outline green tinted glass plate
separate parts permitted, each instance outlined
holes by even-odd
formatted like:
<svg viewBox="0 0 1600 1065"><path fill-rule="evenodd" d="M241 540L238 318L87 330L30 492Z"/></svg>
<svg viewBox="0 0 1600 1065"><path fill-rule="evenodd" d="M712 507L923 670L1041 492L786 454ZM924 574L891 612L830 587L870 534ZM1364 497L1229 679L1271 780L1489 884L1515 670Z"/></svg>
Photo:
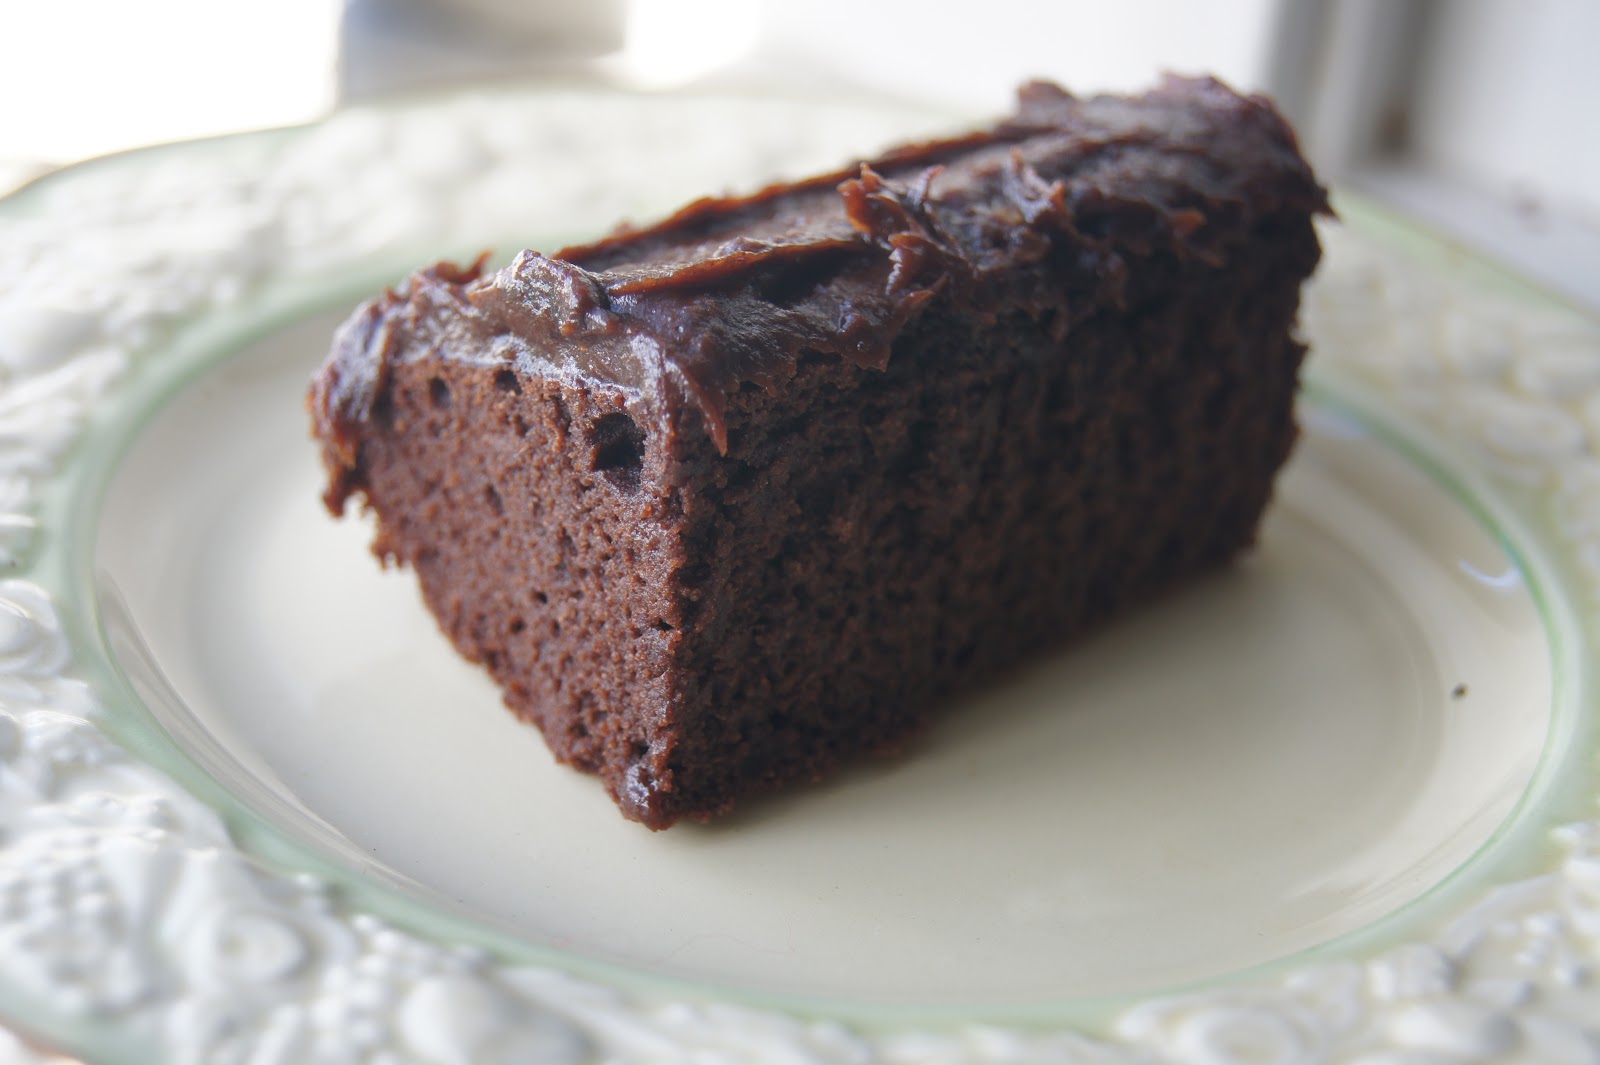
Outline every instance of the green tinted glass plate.
<svg viewBox="0 0 1600 1065"><path fill-rule="evenodd" d="M715 189L813 170L950 122L905 108L524 89L347 113L317 127L137 153L65 173L15 195L0 212L0 1016L100 1061L1307 1061L1414 1052L1418 1059L1593 1060L1600 908L1592 667L1600 576L1600 331L1591 323L1359 203L1345 202L1303 316L1314 350L1301 412L1305 433L1251 557L958 707L907 758L756 807L722 825L651 834L620 819L595 783L559 767L436 633L406 574L381 573L364 551L369 528L326 518L301 402L305 382L352 303L431 258L560 246Z"/></svg>

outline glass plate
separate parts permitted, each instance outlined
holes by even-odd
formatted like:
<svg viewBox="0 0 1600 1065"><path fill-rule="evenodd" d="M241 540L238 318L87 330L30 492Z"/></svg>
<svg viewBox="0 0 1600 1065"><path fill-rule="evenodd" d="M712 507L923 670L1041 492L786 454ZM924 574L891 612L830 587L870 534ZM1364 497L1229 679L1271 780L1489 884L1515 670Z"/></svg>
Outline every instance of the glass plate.
<svg viewBox="0 0 1600 1065"><path fill-rule="evenodd" d="M903 758L749 808L723 824L653 834L620 819L596 782L561 768L438 634L406 574L382 573L364 551L369 528L323 514L302 391L352 303L431 258L560 246L707 192L805 172L950 124L948 116L885 106L517 89L350 112L315 127L139 152L74 169L20 192L0 210L0 1015L66 1049L103 1061L353 1061L1239 1062L1600 1060L1600 871L1592 668L1600 578L1600 329L1425 235L1346 198L1303 315L1314 348L1301 413L1305 432L1253 554L1232 570L1174 595L957 708Z"/></svg>

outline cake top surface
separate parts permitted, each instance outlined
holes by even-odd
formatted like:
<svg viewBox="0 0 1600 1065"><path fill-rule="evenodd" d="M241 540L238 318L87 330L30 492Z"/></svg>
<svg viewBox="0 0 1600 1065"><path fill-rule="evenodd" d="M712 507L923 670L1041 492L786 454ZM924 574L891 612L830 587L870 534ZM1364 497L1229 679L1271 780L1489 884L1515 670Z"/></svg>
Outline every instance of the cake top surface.
<svg viewBox="0 0 1600 1065"><path fill-rule="evenodd" d="M1326 195L1300 155L1292 131L1264 97L1239 95L1216 80L1171 77L1143 96L1078 98L1047 82L1022 87L1017 113L989 130L899 148L845 170L741 196L698 200L661 222L547 256L527 250L496 274L439 263L361 308L340 333L315 405L318 419L331 427L367 417L388 360L426 355L516 366L522 372L610 382L655 406L668 390L691 398L718 448L726 450L725 397L747 383L776 390L807 351L881 370L897 337L937 294L974 313L1081 314L1122 301L1128 257L1168 254L1220 263L1251 220L1281 211L1327 211Z"/></svg>

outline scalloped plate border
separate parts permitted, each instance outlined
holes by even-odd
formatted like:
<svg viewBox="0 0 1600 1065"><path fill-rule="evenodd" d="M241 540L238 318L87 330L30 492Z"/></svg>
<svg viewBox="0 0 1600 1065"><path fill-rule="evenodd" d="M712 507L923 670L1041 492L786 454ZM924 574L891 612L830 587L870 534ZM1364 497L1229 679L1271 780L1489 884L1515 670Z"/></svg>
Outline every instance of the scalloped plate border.
<svg viewBox="0 0 1600 1065"><path fill-rule="evenodd" d="M868 147L949 119L912 109L782 101L644 98L553 89L481 93L345 113L317 126L141 152L78 168L25 189L0 205L0 1004L6 1017L95 1060L199 1062L706 1062L1191 1063L1600 1061L1600 822L1595 809L1594 708L1585 682L1575 771L1547 784L1537 838L1494 885L1452 885L1452 912L1399 945L1351 937L1282 965L1120 1007L1091 1034L1064 1025L856 1024L607 983L405 931L352 906L348 896L314 873L273 871L245 854L222 815L113 740L116 699L91 661L94 644L67 597L69 475L110 410L133 388L139 365L194 341L210 320L304 302L320 283L382 274L382 264L471 249L485 237L564 233L566 202L599 219L646 215L694 192L703 173L767 174L835 163L840 145ZM1316 349L1312 376L1390 423L1426 427L1418 455L1514 510L1523 536L1552 561L1549 578L1578 637L1584 676L1594 655L1600 599L1600 327L1423 235L1342 200L1357 225L1328 232L1329 260L1308 293L1304 323ZM559 163L574 150L600 160L614 141L595 116L635 116L628 150L651 157L656 192L648 202ZM680 160L669 150L683 134L713 121L745 134L717 139L725 158ZM532 187L550 213L529 216Z"/></svg>

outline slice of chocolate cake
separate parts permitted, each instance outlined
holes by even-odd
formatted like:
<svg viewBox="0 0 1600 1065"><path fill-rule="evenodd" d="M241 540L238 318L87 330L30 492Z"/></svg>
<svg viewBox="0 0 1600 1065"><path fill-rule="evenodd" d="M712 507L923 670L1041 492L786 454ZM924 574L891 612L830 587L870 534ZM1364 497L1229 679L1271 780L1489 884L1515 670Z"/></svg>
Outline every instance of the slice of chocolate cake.
<svg viewBox="0 0 1600 1065"><path fill-rule="evenodd" d="M527 251L497 275L439 264L361 308L342 330L309 396L335 513L356 493L377 513L376 554L415 568L427 602L460 652L490 670L516 714L540 726L557 758L601 777L625 814L654 828L720 814L749 793L825 775L847 758L894 749L951 695L1247 547L1296 432L1292 409L1303 346L1292 336L1301 284L1320 257L1312 219L1327 203L1285 123L1263 99L1241 97L1215 81L1171 79L1144 97L1077 99L1048 84L1025 87L1018 114L986 132L899 149L860 167L740 198L697 201L660 224L546 257Z"/></svg>

